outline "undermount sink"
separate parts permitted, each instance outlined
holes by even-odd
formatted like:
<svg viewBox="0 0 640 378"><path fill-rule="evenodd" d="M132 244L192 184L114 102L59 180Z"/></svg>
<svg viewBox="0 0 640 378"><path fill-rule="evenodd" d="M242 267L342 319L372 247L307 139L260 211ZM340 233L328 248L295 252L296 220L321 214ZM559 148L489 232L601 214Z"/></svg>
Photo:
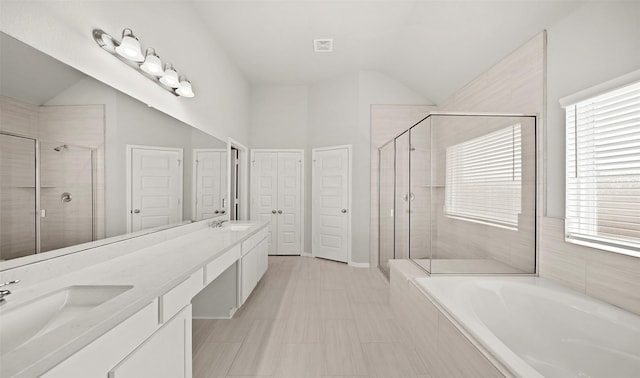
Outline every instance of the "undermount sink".
<svg viewBox="0 0 640 378"><path fill-rule="evenodd" d="M252 227L252 225L250 224L230 224L228 227L229 230L234 231L244 231Z"/></svg>
<svg viewBox="0 0 640 378"><path fill-rule="evenodd" d="M132 286L70 286L48 294L14 308L7 308L4 312L0 307L0 356L11 351L25 343L42 335L70 321L132 288ZM4 306L11 305L8 301Z"/></svg>

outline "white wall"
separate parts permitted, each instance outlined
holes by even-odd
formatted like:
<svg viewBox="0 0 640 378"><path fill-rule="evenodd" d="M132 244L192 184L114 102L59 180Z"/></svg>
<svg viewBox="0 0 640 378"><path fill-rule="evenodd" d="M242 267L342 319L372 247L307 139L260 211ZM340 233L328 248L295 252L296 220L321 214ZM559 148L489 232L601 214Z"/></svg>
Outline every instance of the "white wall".
<svg viewBox="0 0 640 378"><path fill-rule="evenodd" d="M251 87L250 102L250 136L249 140L251 148L277 148L300 149L306 148L307 140L308 105L308 86L296 85L255 85Z"/></svg>
<svg viewBox="0 0 640 378"><path fill-rule="evenodd" d="M217 137L225 140L229 136L243 143L248 142L248 119L249 85L239 71L220 48L191 4L183 2L154 2L151 10L149 2L73 1L15 1L3 0L0 4L0 30L103 82L172 116ZM162 89L97 46L91 35L93 28L100 28L118 38L125 27L131 28L145 46L155 47L161 57L171 62L192 81L196 97L191 99L177 98Z"/></svg>
<svg viewBox="0 0 640 378"><path fill-rule="evenodd" d="M547 102L546 157L546 215L550 217L564 218L565 150L564 110L559 106L559 99L640 68L640 2L592 2L584 5L556 24L548 29L547 76Z"/></svg>
<svg viewBox="0 0 640 378"><path fill-rule="evenodd" d="M362 71L333 78L308 86L292 86L262 85L252 87L250 119L250 139L252 148L305 148L305 154L305 252L311 253L311 149L336 145L353 144L353 203L351 207L353 226L353 245L352 258L354 262L369 262L369 240L370 132L370 109L372 104L422 104L428 101L387 76L373 71Z"/></svg>

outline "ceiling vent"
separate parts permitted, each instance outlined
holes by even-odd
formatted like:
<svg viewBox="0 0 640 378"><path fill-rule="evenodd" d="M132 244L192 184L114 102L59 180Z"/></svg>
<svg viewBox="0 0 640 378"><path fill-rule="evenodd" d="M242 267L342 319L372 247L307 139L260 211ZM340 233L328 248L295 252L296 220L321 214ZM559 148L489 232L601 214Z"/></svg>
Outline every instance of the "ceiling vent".
<svg viewBox="0 0 640 378"><path fill-rule="evenodd" d="M332 52L333 50L333 39L314 39L314 52Z"/></svg>

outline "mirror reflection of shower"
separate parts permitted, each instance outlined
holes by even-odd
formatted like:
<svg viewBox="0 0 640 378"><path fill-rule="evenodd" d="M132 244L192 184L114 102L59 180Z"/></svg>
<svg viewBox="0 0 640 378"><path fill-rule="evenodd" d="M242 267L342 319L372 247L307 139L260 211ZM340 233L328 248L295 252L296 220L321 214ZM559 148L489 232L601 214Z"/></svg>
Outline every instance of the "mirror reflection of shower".
<svg viewBox="0 0 640 378"><path fill-rule="evenodd" d="M95 194L95 150L88 147L57 141L47 141L6 133L0 133L0 197L1 201L0 222L0 259L5 260L51 250L95 240L94 198Z"/></svg>

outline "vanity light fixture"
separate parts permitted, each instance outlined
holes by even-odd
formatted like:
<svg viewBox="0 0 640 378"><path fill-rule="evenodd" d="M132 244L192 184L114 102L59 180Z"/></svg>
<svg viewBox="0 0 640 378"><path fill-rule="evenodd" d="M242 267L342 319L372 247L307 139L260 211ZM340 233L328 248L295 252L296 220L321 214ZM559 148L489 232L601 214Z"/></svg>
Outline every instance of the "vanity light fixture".
<svg viewBox="0 0 640 378"><path fill-rule="evenodd" d="M155 49L150 47L145 50L145 54L142 53L142 46L131 29L125 28L122 33L122 40L118 41L110 35L99 29L93 29L93 35L94 39L98 45L131 67L137 70L143 75L176 96L185 97L195 97L191 83L185 76L179 74L171 64L163 64Z"/></svg>
<svg viewBox="0 0 640 378"><path fill-rule="evenodd" d="M187 97L194 97L194 92L193 94L191 83L184 76L180 78L179 86L176 90L176 91L180 96Z"/></svg>
<svg viewBox="0 0 640 378"><path fill-rule="evenodd" d="M137 62L141 62L144 60L144 56L142 55L140 42L133 34L131 29L127 28L123 30L122 36L122 40L119 45L114 49L117 53L127 59Z"/></svg>
<svg viewBox="0 0 640 378"><path fill-rule="evenodd" d="M179 79L177 71L174 69L172 65L168 64L165 68L164 72L161 78L159 79L161 83L169 87L174 88L178 88L179 86Z"/></svg>
<svg viewBox="0 0 640 378"><path fill-rule="evenodd" d="M145 59L140 68L143 71L151 75L158 76L163 75L162 63L159 57L155 54L155 50L152 48L148 48L146 54Z"/></svg>

